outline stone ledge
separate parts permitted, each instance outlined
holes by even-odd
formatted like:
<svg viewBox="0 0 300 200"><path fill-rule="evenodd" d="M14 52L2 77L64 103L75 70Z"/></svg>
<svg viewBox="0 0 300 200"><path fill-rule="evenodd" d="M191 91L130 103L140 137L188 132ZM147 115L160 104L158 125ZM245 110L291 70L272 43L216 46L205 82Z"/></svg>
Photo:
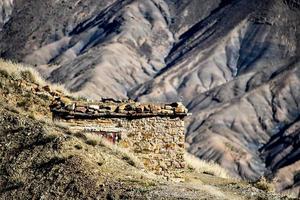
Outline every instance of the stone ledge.
<svg viewBox="0 0 300 200"><path fill-rule="evenodd" d="M143 118L158 117L183 118L189 115L187 108L183 104L179 102L168 104L141 103L130 100L122 101L106 101L91 102L83 101L71 101L71 100L58 97L54 100L50 106L54 118L73 119L84 119L107 118L125 118L130 119Z"/></svg>

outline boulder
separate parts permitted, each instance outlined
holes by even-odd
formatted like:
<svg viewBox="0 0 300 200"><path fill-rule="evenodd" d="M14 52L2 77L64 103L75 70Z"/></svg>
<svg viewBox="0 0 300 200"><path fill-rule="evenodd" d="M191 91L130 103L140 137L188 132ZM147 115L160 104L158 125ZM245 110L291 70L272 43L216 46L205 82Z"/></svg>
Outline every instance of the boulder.
<svg viewBox="0 0 300 200"><path fill-rule="evenodd" d="M150 111L153 113L159 113L161 110L161 106L153 104L151 104L150 107Z"/></svg>
<svg viewBox="0 0 300 200"><path fill-rule="evenodd" d="M184 107L181 106L176 108L175 109L175 113L187 113L187 109L183 106Z"/></svg>
<svg viewBox="0 0 300 200"><path fill-rule="evenodd" d="M163 109L160 111L161 114L170 115L174 114L173 110L169 110Z"/></svg>
<svg viewBox="0 0 300 200"><path fill-rule="evenodd" d="M129 103L131 104L127 104L125 107L125 110L128 111L135 111L137 106L137 104L133 103Z"/></svg>
<svg viewBox="0 0 300 200"><path fill-rule="evenodd" d="M137 105L136 112L139 113L143 113L144 111L144 106L143 105L139 105L138 107Z"/></svg>
<svg viewBox="0 0 300 200"><path fill-rule="evenodd" d="M74 111L75 109L75 104L69 104L64 108L69 111Z"/></svg>
<svg viewBox="0 0 300 200"><path fill-rule="evenodd" d="M173 107L169 105L166 105L165 104L164 109L168 110L172 110L173 108Z"/></svg>
<svg viewBox="0 0 300 200"><path fill-rule="evenodd" d="M99 110L100 109L99 105L89 105L88 108L90 109Z"/></svg>
<svg viewBox="0 0 300 200"><path fill-rule="evenodd" d="M118 106L116 110L116 112L120 113L124 113L125 112L125 108L127 104L122 104Z"/></svg>
<svg viewBox="0 0 300 200"><path fill-rule="evenodd" d="M177 102L170 105L175 108L174 112L175 110L175 113L187 113L188 111L186 107L180 102Z"/></svg>
<svg viewBox="0 0 300 200"><path fill-rule="evenodd" d="M113 112L115 112L117 108L117 106L115 105L104 105L106 106L102 106L101 108L108 111Z"/></svg>
<svg viewBox="0 0 300 200"><path fill-rule="evenodd" d="M84 107L76 107L75 109L75 113L76 112L84 113L88 110Z"/></svg>
<svg viewBox="0 0 300 200"><path fill-rule="evenodd" d="M144 111L145 113L149 113L151 110L149 105L144 105Z"/></svg>
<svg viewBox="0 0 300 200"><path fill-rule="evenodd" d="M51 91L51 89L49 85L47 85L41 88L44 90L45 90L45 91L50 93Z"/></svg>

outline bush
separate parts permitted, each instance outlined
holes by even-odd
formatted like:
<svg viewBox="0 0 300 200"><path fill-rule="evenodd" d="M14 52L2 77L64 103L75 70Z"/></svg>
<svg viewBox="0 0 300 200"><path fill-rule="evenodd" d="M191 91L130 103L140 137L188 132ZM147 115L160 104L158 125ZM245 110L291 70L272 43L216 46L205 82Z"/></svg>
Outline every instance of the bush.
<svg viewBox="0 0 300 200"><path fill-rule="evenodd" d="M19 102L17 102L17 107L27 108L28 106L28 101L27 100L23 100Z"/></svg>
<svg viewBox="0 0 300 200"><path fill-rule="evenodd" d="M28 116L30 118L34 120L37 119L35 113L34 112L30 112Z"/></svg>
<svg viewBox="0 0 300 200"><path fill-rule="evenodd" d="M34 105L33 100L33 98L29 92L28 94L24 96L25 98L19 100L21 101L18 101L16 105L18 106L16 107L20 107L24 109L25 110L29 110L30 107L31 109Z"/></svg>
<svg viewBox="0 0 300 200"><path fill-rule="evenodd" d="M80 132L75 132L73 135L78 138L85 140L87 140L87 139L86 135Z"/></svg>
<svg viewBox="0 0 300 200"><path fill-rule="evenodd" d="M258 181L254 183L254 186L259 189L267 192L275 192L275 187L273 183L268 181L265 177L261 177Z"/></svg>
<svg viewBox="0 0 300 200"><path fill-rule="evenodd" d="M122 159L128 163L130 165L136 167L138 167L138 163L136 158L131 155L130 155L127 153L122 152L122 155L123 153Z"/></svg>
<svg viewBox="0 0 300 200"><path fill-rule="evenodd" d="M76 144L74 147L79 150L83 148L80 144Z"/></svg>
<svg viewBox="0 0 300 200"><path fill-rule="evenodd" d="M32 83L35 83L36 81L35 77L34 76L31 71L27 70L23 70L25 71L21 71L20 74L22 79Z"/></svg>
<svg viewBox="0 0 300 200"><path fill-rule="evenodd" d="M7 78L10 76L8 72L6 70L2 69L0 69L0 77Z"/></svg>
<svg viewBox="0 0 300 200"><path fill-rule="evenodd" d="M90 145L95 146L98 144L97 140L88 139L86 142L86 144Z"/></svg>

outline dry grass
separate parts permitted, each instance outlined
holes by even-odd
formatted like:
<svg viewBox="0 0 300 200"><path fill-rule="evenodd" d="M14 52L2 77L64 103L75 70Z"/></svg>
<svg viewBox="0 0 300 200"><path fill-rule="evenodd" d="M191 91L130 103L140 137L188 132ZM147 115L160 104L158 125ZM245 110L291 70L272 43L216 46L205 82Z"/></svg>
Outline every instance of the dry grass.
<svg viewBox="0 0 300 200"><path fill-rule="evenodd" d="M185 161L189 169L195 170L196 172L201 173L211 174L211 175L222 178L227 178L225 179L231 178L226 170L219 165L211 161L209 162L202 160L188 153L185 153L184 158L185 156Z"/></svg>
<svg viewBox="0 0 300 200"><path fill-rule="evenodd" d="M46 83L45 81L35 69L31 67L30 66L12 62L13 61L8 61L1 59L0 60L0 67L1 71L3 71L7 72L10 77L16 80L26 79L25 80L41 85L46 85Z"/></svg>
<svg viewBox="0 0 300 200"><path fill-rule="evenodd" d="M142 163L134 154L130 152L126 149L120 147L115 144L112 144L111 142L104 138L96 134L92 133L83 133L85 134L80 133L76 133L75 136L85 140L86 144L92 145L93 146L97 146L97 145L105 147L111 150L115 155L119 157L125 161L129 164L133 166L141 169L145 167L143 165Z"/></svg>
<svg viewBox="0 0 300 200"><path fill-rule="evenodd" d="M295 190L291 189L292 190L286 190L280 193L285 196L286 196L286 197L291 199L295 199L295 200L300 198L300 192L299 194L300 191Z"/></svg>
<svg viewBox="0 0 300 200"><path fill-rule="evenodd" d="M265 177L261 177L258 181L254 183L254 186L257 188L267 192L275 192L276 188L275 190L275 185L271 182L266 179Z"/></svg>
<svg viewBox="0 0 300 200"><path fill-rule="evenodd" d="M41 86L50 85L53 91L54 90L59 91L65 94L66 95L70 95L70 93L63 85L57 84L53 84L47 83L41 75L32 67L28 65L16 63L11 61L0 59L0 72L2 76L6 76L6 77L10 76L13 80L24 80L37 84Z"/></svg>

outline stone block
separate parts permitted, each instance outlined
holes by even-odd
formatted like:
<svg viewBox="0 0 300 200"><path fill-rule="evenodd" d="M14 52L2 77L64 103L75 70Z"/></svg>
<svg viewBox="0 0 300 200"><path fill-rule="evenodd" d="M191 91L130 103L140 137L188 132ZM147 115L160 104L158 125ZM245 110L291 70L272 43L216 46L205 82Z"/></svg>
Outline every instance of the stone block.
<svg viewBox="0 0 300 200"><path fill-rule="evenodd" d="M169 105L165 105L164 108L164 109L169 110L173 110L173 107Z"/></svg>
<svg viewBox="0 0 300 200"><path fill-rule="evenodd" d="M75 110L75 112L84 113L88 110L84 107L76 107Z"/></svg>
<svg viewBox="0 0 300 200"><path fill-rule="evenodd" d="M151 105L150 106L150 112L155 113L159 113L161 110L161 106L157 105L153 105L155 104Z"/></svg>
<svg viewBox="0 0 300 200"><path fill-rule="evenodd" d="M173 110L168 110L165 109L161 110L161 113L167 115L172 115L174 113Z"/></svg>
<svg viewBox="0 0 300 200"><path fill-rule="evenodd" d="M65 107L67 111L74 111L75 109L75 104L70 104Z"/></svg>
<svg viewBox="0 0 300 200"><path fill-rule="evenodd" d="M50 93L51 91L51 89L49 85L47 85L41 88L44 90L45 90L45 91Z"/></svg>
<svg viewBox="0 0 300 200"><path fill-rule="evenodd" d="M144 106L142 105L140 105L136 107L136 112L139 113L143 113L144 111Z"/></svg>
<svg viewBox="0 0 300 200"><path fill-rule="evenodd" d="M100 108L100 106L98 105L89 105L88 108L90 109L99 110Z"/></svg>

